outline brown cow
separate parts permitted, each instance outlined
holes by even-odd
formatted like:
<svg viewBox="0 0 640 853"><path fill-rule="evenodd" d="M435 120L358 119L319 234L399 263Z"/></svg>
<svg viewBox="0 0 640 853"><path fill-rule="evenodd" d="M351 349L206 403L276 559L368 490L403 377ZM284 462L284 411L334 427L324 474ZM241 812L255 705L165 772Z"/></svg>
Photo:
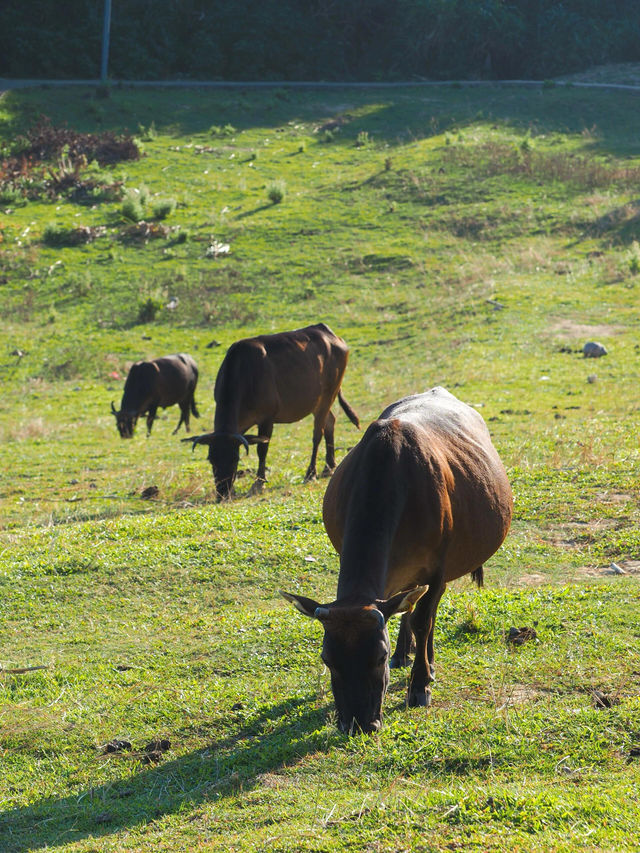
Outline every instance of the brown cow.
<svg viewBox="0 0 640 853"><path fill-rule="evenodd" d="M187 354L177 354L157 358L150 361L138 361L131 366L124 387L120 410L116 410L112 401L111 410L116 419L116 425L122 438L132 438L134 433L138 417L146 413L147 435L151 435L151 429L159 407L166 408L175 404L180 406L181 416L173 435L177 432L183 422L188 433L190 413L199 418L194 396L198 378L198 369L193 358Z"/></svg>
<svg viewBox="0 0 640 853"><path fill-rule="evenodd" d="M237 471L240 444L248 451L250 444L257 444L258 470L253 490L259 490L266 479L266 457L274 423L295 423L310 414L314 415L313 448L305 480L315 479L317 451L323 435L326 447L326 464L322 476L329 476L335 468L334 433L335 417L330 409L337 395L341 406L351 421L359 427L359 419L344 398L340 390L348 358L348 346L323 323L292 331L244 339L234 343L227 352L217 375L214 392L216 407L213 432L182 440L192 442L192 450L198 444L209 445L208 457L212 467L219 501L230 496ZM246 430L258 425L258 435L245 435Z"/></svg>
<svg viewBox="0 0 640 853"><path fill-rule="evenodd" d="M381 725L383 698L387 688L390 646L386 623L393 613L404 613L391 666L408 665L413 633L416 651L408 689L408 706L429 706L434 675L433 632L437 606L448 582L469 573L481 584L483 563L499 548L509 528L512 511L512 492L505 472L481 415L439 386L425 393L407 397L389 406L366 432L359 444L342 460L326 490L322 515L329 536L341 559L336 600L326 605L298 595L282 593L304 615L318 619L324 628L323 659L330 671L340 730L377 731Z"/></svg>

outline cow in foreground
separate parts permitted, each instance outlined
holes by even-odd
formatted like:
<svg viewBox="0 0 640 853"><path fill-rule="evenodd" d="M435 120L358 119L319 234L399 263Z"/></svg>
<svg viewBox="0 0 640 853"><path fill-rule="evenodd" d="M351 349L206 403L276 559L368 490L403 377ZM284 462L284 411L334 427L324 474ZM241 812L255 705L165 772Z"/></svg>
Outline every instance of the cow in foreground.
<svg viewBox="0 0 640 853"><path fill-rule="evenodd" d="M174 435L183 423L188 432L190 413L199 418L194 397L198 376L198 369L192 357L187 354L177 354L157 358L150 361L138 361L132 365L126 380L119 412L111 403L111 409L116 419L117 428L122 438L132 438L139 415L147 414L147 435L151 434L152 425L159 407L166 408L176 404L180 405L181 415L177 426L173 433Z"/></svg>
<svg viewBox="0 0 640 853"><path fill-rule="evenodd" d="M216 407L213 432L182 440L192 442L192 448L199 444L209 445L208 458L212 466L219 501L230 496L237 472L240 445L248 452L250 444L257 444L258 468L253 491L258 491L266 480L266 458L274 424L296 422L313 413L314 418L312 454L304 480L315 479L318 446L324 434L326 449L326 464L322 474L328 477L335 468L334 431L335 417L330 409L336 397L350 420L359 427L358 417L341 394L341 385L348 361L348 346L323 323L292 331L244 339L234 343L227 352L217 375L214 392ZM258 428L258 435L245 435L246 431L256 424Z"/></svg>
<svg viewBox="0 0 640 853"><path fill-rule="evenodd" d="M415 657L410 676L407 700L409 706L429 706L435 676L433 635L437 606L448 582L470 573L481 586L483 563L499 548L509 529L512 511L512 492L505 472L481 415L439 386L425 393L404 398L388 407L369 427L359 444L342 460L327 488L322 513L330 540L341 558L336 600L326 605L290 592L281 594L305 615L317 619L324 628L322 658L328 668L341 731L376 732L381 726L382 704L389 680L389 667L407 666L415 643ZM391 660L387 621L395 613L403 613L397 644Z"/></svg>

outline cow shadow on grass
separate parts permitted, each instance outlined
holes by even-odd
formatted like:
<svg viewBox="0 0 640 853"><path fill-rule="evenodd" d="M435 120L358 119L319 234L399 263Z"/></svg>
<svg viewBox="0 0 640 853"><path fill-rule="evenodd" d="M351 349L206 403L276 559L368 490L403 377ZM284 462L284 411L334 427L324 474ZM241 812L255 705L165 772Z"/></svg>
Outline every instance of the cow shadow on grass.
<svg viewBox="0 0 640 853"><path fill-rule="evenodd" d="M246 719L242 719L243 710L237 711L238 723L232 733L218 740L214 739L205 747L155 766L145 766L138 761L119 779L61 798L49 797L31 805L0 812L0 849L5 853L20 853L109 835L154 821L183 809L218 800L258 786L263 775L296 763L311 752L324 751L341 737L336 730L323 730L327 715L327 706L318 707L315 696L275 704ZM135 761L126 752L98 760Z"/></svg>

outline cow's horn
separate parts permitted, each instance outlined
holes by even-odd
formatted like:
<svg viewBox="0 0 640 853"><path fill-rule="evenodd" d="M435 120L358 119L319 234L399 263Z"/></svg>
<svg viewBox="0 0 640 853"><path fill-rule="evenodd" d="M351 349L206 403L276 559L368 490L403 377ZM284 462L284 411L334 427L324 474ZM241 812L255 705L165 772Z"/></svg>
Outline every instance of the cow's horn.
<svg viewBox="0 0 640 853"><path fill-rule="evenodd" d="M247 454L249 453L249 444L247 440L244 435L236 433L231 436L244 446Z"/></svg>
<svg viewBox="0 0 640 853"><path fill-rule="evenodd" d="M197 444L210 444L210 441L205 441L210 438L214 433L209 433L207 434L203 434L196 436L192 436L186 437L181 439L181 442L192 442L192 452L194 451Z"/></svg>
<svg viewBox="0 0 640 853"><path fill-rule="evenodd" d="M329 609L325 607L317 607L314 612L314 617L321 621L329 617Z"/></svg>
<svg viewBox="0 0 640 853"><path fill-rule="evenodd" d="M385 624L385 619L384 615L380 610L376 609L372 611L372 612L378 621L379 625L380 628L384 628Z"/></svg>

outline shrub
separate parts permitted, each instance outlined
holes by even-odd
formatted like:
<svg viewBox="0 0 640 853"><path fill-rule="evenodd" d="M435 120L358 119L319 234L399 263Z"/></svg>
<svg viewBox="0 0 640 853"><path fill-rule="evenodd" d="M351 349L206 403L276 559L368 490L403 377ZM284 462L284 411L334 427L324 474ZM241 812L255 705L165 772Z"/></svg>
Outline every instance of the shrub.
<svg viewBox="0 0 640 853"><path fill-rule="evenodd" d="M107 232L105 226L80 226L71 228L67 228L56 223L52 223L47 225L43 233L43 242L47 245L54 247L76 246L91 243L96 239L105 235Z"/></svg>
<svg viewBox="0 0 640 853"><path fill-rule="evenodd" d="M140 222L144 217L145 213L144 209L148 203L149 195L148 189L143 186L135 189L128 189L125 193L125 198L121 208L122 216L126 219L133 222Z"/></svg>
<svg viewBox="0 0 640 853"><path fill-rule="evenodd" d="M275 205L282 202L286 194L286 183L282 180L276 180L268 185L267 190L267 196L270 202Z"/></svg>
<svg viewBox="0 0 640 853"><path fill-rule="evenodd" d="M47 225L44 230L42 239L45 244L52 247L60 247L69 245L69 229L54 222Z"/></svg>
<svg viewBox="0 0 640 853"><path fill-rule="evenodd" d="M191 238L191 233L189 229L185 229L178 231L175 237L175 244L183 244L189 242Z"/></svg>
<svg viewBox="0 0 640 853"><path fill-rule="evenodd" d="M122 215L124 218L133 222L138 222L144 219L144 210L139 199L130 196L125 199L122 205L121 210Z"/></svg>
<svg viewBox="0 0 640 853"><path fill-rule="evenodd" d="M166 218L175 211L177 204L176 200L172 198L158 200L153 206L153 212L154 218L162 220Z"/></svg>
<svg viewBox="0 0 640 853"><path fill-rule="evenodd" d="M146 129L142 124L138 124L138 136L143 142L152 141L157 138L157 131L154 120Z"/></svg>
<svg viewBox="0 0 640 853"><path fill-rule="evenodd" d="M223 126L212 125L209 129L209 134L214 137L218 137L222 138L231 136L237 132L235 127L230 124L227 124Z"/></svg>
<svg viewBox="0 0 640 853"><path fill-rule="evenodd" d="M156 297L150 296L145 299L147 300L140 301L138 308L138 312L136 320L137 324L143 324L153 322L156 318L158 314L163 308L163 304L162 300Z"/></svg>
<svg viewBox="0 0 640 853"><path fill-rule="evenodd" d="M357 136L356 141L356 147L369 147L372 141L367 131L360 131Z"/></svg>
<svg viewBox="0 0 640 853"><path fill-rule="evenodd" d="M14 205L23 201L22 194L17 188L10 186L6 186L0 189L0 205Z"/></svg>

